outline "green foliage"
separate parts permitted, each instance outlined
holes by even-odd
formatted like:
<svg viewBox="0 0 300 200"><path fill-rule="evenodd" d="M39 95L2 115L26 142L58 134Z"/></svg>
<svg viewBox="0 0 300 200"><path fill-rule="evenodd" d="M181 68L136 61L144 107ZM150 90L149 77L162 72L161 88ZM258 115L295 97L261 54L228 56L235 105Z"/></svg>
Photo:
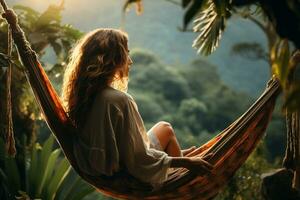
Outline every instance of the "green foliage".
<svg viewBox="0 0 300 200"><path fill-rule="evenodd" d="M203 60L197 60L186 66L165 66L153 55L147 52L144 53L140 50L132 52L132 57L134 61L134 65L131 71L129 87L130 91L135 98L139 106L140 111L147 126L151 124L155 123L159 120L165 120L172 123L176 130L180 130L181 134L185 136L191 134L197 137L204 133L209 133L213 134L221 130L245 111L250 102L245 100L250 98L242 93L235 92L226 86L220 79L217 73L216 67Z"/></svg>
<svg viewBox="0 0 300 200"><path fill-rule="evenodd" d="M289 64L290 54L289 45L287 40L281 40L283 41L279 41L273 48L271 52L272 68L273 72L279 79L282 84L283 87L286 87L288 83L287 84L289 72Z"/></svg>
<svg viewBox="0 0 300 200"><path fill-rule="evenodd" d="M4 166L1 170L6 181L5 185L7 185L9 192L9 196L26 197L32 199L40 198L44 200L51 199L70 199L69 196L73 195L72 199L81 199L90 194L95 190L80 179L78 176L71 172L71 168L66 158L60 158L61 150L59 149L52 149L54 139L51 135L44 144L43 146L36 143L31 152L28 159L27 158L26 172L28 180L26 182L26 191L22 191L20 177L20 173L15 159L10 157L2 157L2 161L4 161ZM1 154L5 156L3 139L0 139ZM69 179L72 179L73 183L68 182Z"/></svg>
<svg viewBox="0 0 300 200"><path fill-rule="evenodd" d="M156 95L154 93L150 93L150 92L146 94L138 93L136 93L136 95L134 97L137 102L139 102L140 105L144 105L140 108L139 112L144 113L143 117L147 119L149 120L147 121L153 121L158 120L158 117L163 115L164 114L162 106L157 102L161 102L160 99L163 101L165 101L165 100L162 96Z"/></svg>
<svg viewBox="0 0 300 200"><path fill-rule="evenodd" d="M204 129L205 127L203 123L207 114L208 109L204 103L195 98L192 98L188 99L184 99L181 103L178 110L178 115L174 115L173 123L174 123L179 126L180 129L183 129L185 126L188 127L190 132L195 135L198 135L200 130Z"/></svg>
<svg viewBox="0 0 300 200"><path fill-rule="evenodd" d="M45 11L41 13L32 9L31 8L19 5L17 5L12 8L18 13L19 22L22 28L25 32L27 37L31 44L33 49L40 55L44 54L47 46L50 45L53 49L58 58L65 59L72 45L82 34L81 32L75 29L70 25L66 24L67 25L61 25L61 13L63 9L63 5L50 5Z"/></svg>
<svg viewBox="0 0 300 200"><path fill-rule="evenodd" d="M200 59L199 59L192 61L189 65L182 68L181 69L181 73L183 76L188 82L191 94L192 97L196 97L202 99L209 98L209 96L215 96L218 90L218 86L223 84L219 76L217 71L217 67L204 60Z"/></svg>
<svg viewBox="0 0 300 200"><path fill-rule="evenodd" d="M131 71L130 83L130 87L141 92L146 91L158 94L162 94L165 99L173 102L177 105L179 105L180 101L187 96L189 96L189 92L187 83L185 79L179 73L179 71L173 69L173 67L168 66L164 66L162 63L158 62L156 58L150 54L147 53L143 55L140 51L133 51L132 56L133 62L135 63L133 68ZM164 91L163 93L160 91Z"/></svg>
<svg viewBox="0 0 300 200"><path fill-rule="evenodd" d="M300 50L296 51L292 54L290 51L290 46L287 40L278 40L274 45L270 52L272 70L274 74L279 80L283 89L284 96L285 98L284 107L292 111L299 111L300 105L300 83L299 79L296 75L299 70L298 64L300 63Z"/></svg>
<svg viewBox="0 0 300 200"><path fill-rule="evenodd" d="M47 47L50 46L54 49L59 62L66 58L71 46L82 34L81 32L73 28L69 25L61 25L61 12L63 8L63 5L56 6L54 5L50 5L47 10L41 13L25 6L17 5L12 8L18 13L19 22L33 48L39 55L43 55ZM14 117L20 115L20 113L24 113L25 115L23 119L29 118L33 119L39 116L39 114L36 109L36 104L34 101L22 70L15 67L15 65L21 65L15 51L13 57L13 87L12 91L15 96L13 104L20 109L15 109ZM0 32L1 38L7 38L7 26L3 19L0 19ZM0 46L0 52L6 52L7 40L3 41ZM54 67L55 74L50 71L49 72L50 77L53 73L55 77L59 73L58 67ZM60 70L61 72L63 68L63 64L59 64Z"/></svg>
<svg viewBox="0 0 300 200"><path fill-rule="evenodd" d="M260 192L261 182L261 177L262 173L269 172L273 167L277 167L271 165L266 159L266 151L265 147L262 142L258 147L249 157L245 163L237 172L223 191L222 190L216 199L219 200L249 200L247 199L264 200Z"/></svg>
<svg viewBox="0 0 300 200"><path fill-rule="evenodd" d="M10 194L23 196L25 199L28 195L31 197L44 195L50 198L56 190L60 183L59 181L53 182L50 190L46 189L45 184L50 184L50 177L54 175L58 177L60 174L54 174L54 165L52 161L45 160L45 156L40 154L35 144L37 125L36 127L35 120L40 118L40 113L33 98L32 92L28 84L24 74L16 51L13 52L13 68L12 85L13 103L14 130L17 150L17 158L9 161L11 166L16 166L18 173L11 173L6 171L2 171L4 176L13 176L10 174L15 174L16 177L7 178L7 180L14 180L14 189L10 186ZM83 34L69 25L61 25L61 17L62 5L56 6L51 6L45 11L40 13L28 7L18 5L13 7L19 17L19 22L33 48L39 56L43 56L46 48L51 47L56 54L59 63L61 63L67 56L72 44ZM4 20L0 17L0 36L3 40L0 45L0 53L6 53L7 43L7 26ZM4 73L1 67L0 72L0 91L3 96L6 87L5 82ZM58 150L51 154L51 158L57 165L59 151ZM61 173L65 171L67 164L65 160L61 164ZM32 149L31 158L27 160L27 152ZM55 71L55 76L59 71L56 66ZM32 161L29 169L28 160ZM23 194L17 192L19 191L27 191ZM60 72L63 68L63 64L60 65ZM41 162L39 157L44 158ZM4 101L0 102L2 107ZM13 171L13 167L8 167ZM64 173L59 176L63 177ZM43 170L46 170L45 175ZM51 75L51 69L49 74Z"/></svg>
<svg viewBox="0 0 300 200"><path fill-rule="evenodd" d="M131 53L131 57L133 61L134 65L143 66L147 66L153 63L154 64L161 64L160 61L160 59L153 53L149 51L142 49L134 49L129 53ZM134 72L134 71L130 73L133 74Z"/></svg>

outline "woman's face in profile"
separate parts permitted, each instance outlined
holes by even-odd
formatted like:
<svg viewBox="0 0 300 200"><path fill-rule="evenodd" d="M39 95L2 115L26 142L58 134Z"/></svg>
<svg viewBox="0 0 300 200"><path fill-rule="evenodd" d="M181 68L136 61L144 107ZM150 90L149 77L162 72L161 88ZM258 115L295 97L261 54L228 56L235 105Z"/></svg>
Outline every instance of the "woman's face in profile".
<svg viewBox="0 0 300 200"><path fill-rule="evenodd" d="M133 63L132 59L131 58L129 53L130 53L129 49L128 52L127 59L128 57L127 62L125 66L125 71L124 75L128 77L129 75L129 71L131 67L131 66Z"/></svg>

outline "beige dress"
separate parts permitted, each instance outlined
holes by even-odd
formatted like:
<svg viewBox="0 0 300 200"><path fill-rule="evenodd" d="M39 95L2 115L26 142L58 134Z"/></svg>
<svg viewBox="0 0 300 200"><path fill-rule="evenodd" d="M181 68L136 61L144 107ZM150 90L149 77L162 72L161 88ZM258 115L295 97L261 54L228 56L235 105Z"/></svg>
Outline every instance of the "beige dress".
<svg viewBox="0 0 300 200"><path fill-rule="evenodd" d="M131 96L127 94L107 86L102 92L97 95L89 113L88 112L86 123L77 141L74 145L74 152L78 162L79 168L85 173L93 176L104 175L112 175L123 167L132 175L142 181L150 183L155 186L166 180L168 168L170 167L171 158L165 152L159 151L150 147L150 143L145 130L143 122L137 108L136 104Z"/></svg>

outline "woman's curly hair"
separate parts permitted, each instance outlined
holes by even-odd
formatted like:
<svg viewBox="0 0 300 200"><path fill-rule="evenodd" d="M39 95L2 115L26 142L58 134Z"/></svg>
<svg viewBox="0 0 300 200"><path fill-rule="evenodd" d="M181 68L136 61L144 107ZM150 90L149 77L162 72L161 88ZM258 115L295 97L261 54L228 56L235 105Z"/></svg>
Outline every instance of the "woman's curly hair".
<svg viewBox="0 0 300 200"><path fill-rule="evenodd" d="M77 128L82 128L85 122L84 119L98 91L111 84L115 80L120 79L129 74L124 74L122 69L128 63L128 37L126 33L120 30L114 29L97 29L88 33L80 39L71 52L69 63L67 66L64 76L62 92L62 98L64 106L69 116Z"/></svg>

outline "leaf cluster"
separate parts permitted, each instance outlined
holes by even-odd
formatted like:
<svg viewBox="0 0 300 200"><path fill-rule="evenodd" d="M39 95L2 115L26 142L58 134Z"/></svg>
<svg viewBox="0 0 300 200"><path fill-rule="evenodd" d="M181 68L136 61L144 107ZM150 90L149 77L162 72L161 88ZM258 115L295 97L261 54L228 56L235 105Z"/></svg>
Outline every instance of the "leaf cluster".
<svg viewBox="0 0 300 200"><path fill-rule="evenodd" d="M28 156L26 164L26 173L25 188L22 188L20 173L15 158L9 157L5 154L3 140L0 140L1 158L1 163L4 163L0 170L3 177L4 183L7 187L8 196L17 198L18 199L42 199L46 200L55 199L81 199L94 191L92 187L83 182L81 178L73 173L71 173L71 168L66 158L61 158L61 149L53 149L54 138L51 135L42 146L40 144L36 143ZM72 181L72 184L69 182Z"/></svg>
<svg viewBox="0 0 300 200"><path fill-rule="evenodd" d="M45 11L41 13L30 8L25 6L19 5L14 6L13 8L18 15L20 25L25 32L32 47L37 53L41 55L45 53L45 49L50 45L53 49L58 58L65 59L72 45L82 34L82 33L68 24L61 24L62 17L61 13L63 9L63 4L59 5L50 5Z"/></svg>
<svg viewBox="0 0 300 200"><path fill-rule="evenodd" d="M290 46L287 40L279 40L273 47L271 51L271 61L273 74L278 78L280 82L283 89L285 100L284 104L284 108L286 108L292 111L300 111L300 84L299 71L300 55L300 51L298 50L291 53Z"/></svg>

